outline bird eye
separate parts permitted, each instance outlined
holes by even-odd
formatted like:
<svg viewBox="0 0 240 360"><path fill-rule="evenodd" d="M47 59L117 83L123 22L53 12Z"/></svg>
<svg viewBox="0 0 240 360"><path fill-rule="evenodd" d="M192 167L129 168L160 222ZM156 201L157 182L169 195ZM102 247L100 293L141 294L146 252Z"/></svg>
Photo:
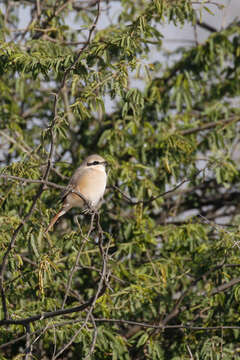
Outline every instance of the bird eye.
<svg viewBox="0 0 240 360"><path fill-rule="evenodd" d="M94 160L93 165L98 165L99 163L99 161L95 161Z"/></svg>

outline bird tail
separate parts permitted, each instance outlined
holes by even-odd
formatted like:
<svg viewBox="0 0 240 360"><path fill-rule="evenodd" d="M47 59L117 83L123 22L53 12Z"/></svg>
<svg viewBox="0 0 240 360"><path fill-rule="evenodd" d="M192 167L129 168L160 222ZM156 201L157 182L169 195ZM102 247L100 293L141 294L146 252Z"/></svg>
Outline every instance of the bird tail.
<svg viewBox="0 0 240 360"><path fill-rule="evenodd" d="M52 218L52 219L47 228L45 231L46 234L54 225L58 219L66 213L66 210L62 209Z"/></svg>

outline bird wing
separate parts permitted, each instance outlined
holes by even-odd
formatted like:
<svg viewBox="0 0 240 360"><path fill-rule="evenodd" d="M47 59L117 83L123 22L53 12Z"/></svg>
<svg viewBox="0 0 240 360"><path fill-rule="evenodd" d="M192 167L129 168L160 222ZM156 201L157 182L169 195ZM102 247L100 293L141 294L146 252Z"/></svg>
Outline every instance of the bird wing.
<svg viewBox="0 0 240 360"><path fill-rule="evenodd" d="M64 189L60 195L61 201L63 202L67 196L71 191L75 189L76 191L76 186L78 182L78 180L82 175L84 169L80 167L78 168L77 168L72 177L71 177L69 182L65 189Z"/></svg>

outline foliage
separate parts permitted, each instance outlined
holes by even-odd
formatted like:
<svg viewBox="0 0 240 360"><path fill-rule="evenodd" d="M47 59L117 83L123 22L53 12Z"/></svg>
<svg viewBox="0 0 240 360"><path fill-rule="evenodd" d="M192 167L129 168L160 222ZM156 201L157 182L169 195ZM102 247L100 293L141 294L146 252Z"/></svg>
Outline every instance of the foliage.
<svg viewBox="0 0 240 360"><path fill-rule="evenodd" d="M210 7L204 2L197 7L189 0L119 1L11 1L5 0L0 3L0 75L0 158L1 162L0 177L0 222L1 352L0 359L85 359L185 359L189 357L199 359L234 359L239 357L239 282L239 208L240 190L238 133L239 127L240 26L235 22L218 31L211 30L206 41L165 54L159 24L206 26L198 20ZM90 224L90 215L79 215L79 209L74 209L60 220L53 232L44 235L44 230L58 207L59 189L53 184L65 186L75 167L90 153L100 153L110 164L108 186L100 212L100 222L95 218L94 229ZM29 14L29 24L22 30L22 13ZM110 19L117 5L120 10L116 21ZM159 54L159 60L152 61L153 52Z"/></svg>

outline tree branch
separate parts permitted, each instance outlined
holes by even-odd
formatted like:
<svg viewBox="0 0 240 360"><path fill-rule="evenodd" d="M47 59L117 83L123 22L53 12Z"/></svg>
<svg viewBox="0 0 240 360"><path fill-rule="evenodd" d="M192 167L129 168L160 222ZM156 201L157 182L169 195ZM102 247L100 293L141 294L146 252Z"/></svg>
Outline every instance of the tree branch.
<svg viewBox="0 0 240 360"><path fill-rule="evenodd" d="M181 131L181 135L188 135L196 133L202 131L214 128L218 126L225 125L234 122L239 122L240 120L240 118L238 117L230 117L230 119L223 120L215 122L210 122L201 126Z"/></svg>
<svg viewBox="0 0 240 360"><path fill-rule="evenodd" d="M102 291L97 291L95 295L88 300L88 301L81 305L76 307L66 309L62 309L50 312L46 312L41 314L34 315L27 318L19 319L8 319L0 320L0 326L17 325L24 325L24 326L30 323L35 322L39 320L42 320L59 316L69 314L76 313L84 310L88 307L92 305L100 296L102 296L106 289L106 286L104 285L101 290Z"/></svg>
<svg viewBox="0 0 240 360"><path fill-rule="evenodd" d="M218 32L217 31L217 29L213 27L213 26L199 20L197 20L197 25L202 28L212 33Z"/></svg>

